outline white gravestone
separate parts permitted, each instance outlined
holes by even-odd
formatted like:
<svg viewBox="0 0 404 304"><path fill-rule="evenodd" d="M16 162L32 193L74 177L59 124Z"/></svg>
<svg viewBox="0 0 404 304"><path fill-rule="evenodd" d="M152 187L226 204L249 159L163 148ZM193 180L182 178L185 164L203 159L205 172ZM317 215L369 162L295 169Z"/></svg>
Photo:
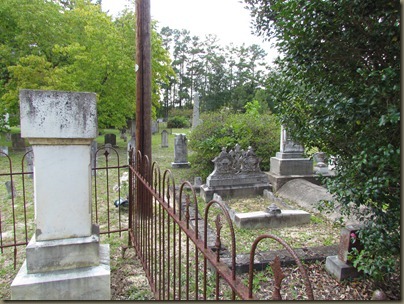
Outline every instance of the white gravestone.
<svg viewBox="0 0 404 304"><path fill-rule="evenodd" d="M26 248L26 259L11 286L11 299L16 300L110 300L110 282L109 245L99 245L99 230L91 223L91 144L97 133L96 95L92 93L83 93L50 91L20 90L21 133L23 138L27 138L32 146L35 157L34 178L35 208L35 218L36 232Z"/></svg>
<svg viewBox="0 0 404 304"><path fill-rule="evenodd" d="M199 93L196 92L194 95L194 101L193 112L192 129L193 129L199 125L201 121L200 120L200 115L199 110L200 112L199 106L200 108L199 99Z"/></svg>

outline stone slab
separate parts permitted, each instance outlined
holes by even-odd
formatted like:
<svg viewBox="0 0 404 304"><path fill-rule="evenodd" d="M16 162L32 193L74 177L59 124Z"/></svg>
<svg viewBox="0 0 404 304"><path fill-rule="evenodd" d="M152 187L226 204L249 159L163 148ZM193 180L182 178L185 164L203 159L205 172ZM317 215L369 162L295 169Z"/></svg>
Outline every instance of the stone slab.
<svg viewBox="0 0 404 304"><path fill-rule="evenodd" d="M256 185L265 184L269 184L268 178L266 174L262 172L263 173L236 174L215 176L209 175L206 181L207 186L211 188L222 187L227 187L225 186L234 187L238 186L245 187L250 187Z"/></svg>
<svg viewBox="0 0 404 304"><path fill-rule="evenodd" d="M318 176L313 174L309 175L292 175L286 176L275 174L272 172L266 172L267 175L270 183L272 187L273 192L277 192L280 188L281 189L283 185L292 180L297 179L303 179L317 185L321 185L321 183Z"/></svg>
<svg viewBox="0 0 404 304"><path fill-rule="evenodd" d="M96 93L69 92L55 91L31 90L20 90L20 107L21 129L21 136L25 138L49 138L92 139L97 136L97 120L96 97Z"/></svg>
<svg viewBox="0 0 404 304"><path fill-rule="evenodd" d="M173 162L172 164L171 162L172 168L188 168L190 167L190 163L189 162L181 163L177 163Z"/></svg>
<svg viewBox="0 0 404 304"><path fill-rule="evenodd" d="M270 171L278 175L308 175L313 174L313 161L307 158L282 159L277 157L270 157Z"/></svg>
<svg viewBox="0 0 404 304"><path fill-rule="evenodd" d="M234 222L238 227L246 229L273 228L282 228L289 227L306 224L310 222L310 213L300 210L282 210L282 214L272 215L263 211L250 212L246 213L236 213L234 216Z"/></svg>
<svg viewBox="0 0 404 304"><path fill-rule="evenodd" d="M200 193L203 200L207 202L211 201L215 192L223 198L230 197L250 197L260 195L262 195L264 190L271 190L271 186L268 182L264 184L259 184L243 186L227 186L211 188L206 184L201 185L200 189Z"/></svg>
<svg viewBox="0 0 404 304"><path fill-rule="evenodd" d="M110 264L109 251L109 245L105 244L100 246L100 266L82 268L70 270L63 270L45 273L33 274L28 274L26 264L25 261L11 285L11 300L111 300L111 294Z"/></svg>
<svg viewBox="0 0 404 304"><path fill-rule="evenodd" d="M99 265L100 261L99 250L99 235L91 235L93 236L82 238L76 238L57 240L37 242L34 235L26 248L26 253L27 273L41 273L45 272L70 269L95 266Z"/></svg>
<svg viewBox="0 0 404 304"><path fill-rule="evenodd" d="M352 266L345 263L338 258L338 256L328 256L326 259L326 263L325 267L328 272L332 275L339 281L351 278L350 279L358 277L360 274L357 270L357 269Z"/></svg>

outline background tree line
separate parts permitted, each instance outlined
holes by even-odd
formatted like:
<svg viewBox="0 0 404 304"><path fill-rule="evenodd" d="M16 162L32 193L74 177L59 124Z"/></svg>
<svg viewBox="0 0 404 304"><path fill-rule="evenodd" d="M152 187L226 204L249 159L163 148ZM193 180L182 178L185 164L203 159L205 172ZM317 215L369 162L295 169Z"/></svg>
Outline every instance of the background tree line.
<svg viewBox="0 0 404 304"><path fill-rule="evenodd" d="M163 90L160 116L167 117L169 109L177 107L190 108L195 94L198 93L200 97L201 109L205 111L213 111L225 107L229 108L235 111L243 111L247 102L257 99L268 107L268 97L265 92L264 87L268 72L268 64L266 60L266 52L258 45L244 45L237 46L233 44L222 46L215 35L207 35L203 38L191 35L190 31L184 29L180 30L167 27L162 27L160 31L164 46L170 53L172 57L172 66L176 75L169 78L169 82L162 85Z"/></svg>

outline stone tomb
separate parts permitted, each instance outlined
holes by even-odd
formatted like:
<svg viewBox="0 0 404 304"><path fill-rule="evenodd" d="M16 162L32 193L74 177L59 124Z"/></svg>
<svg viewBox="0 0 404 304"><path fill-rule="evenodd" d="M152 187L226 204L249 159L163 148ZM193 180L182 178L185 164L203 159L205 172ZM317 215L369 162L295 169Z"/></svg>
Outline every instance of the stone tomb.
<svg viewBox="0 0 404 304"><path fill-rule="evenodd" d="M208 177L205 184L201 185L201 197L207 202L213 199L213 194L216 193L223 197L244 197L254 195L262 195L264 190L271 188L267 175L260 170L260 160L256 155L250 146L247 151L241 150L239 145L237 144L234 149L227 152L225 147L223 148L219 155L213 160L214 166L214 170Z"/></svg>
<svg viewBox="0 0 404 304"><path fill-rule="evenodd" d="M110 281L109 244L100 245L98 226L91 224L91 144L97 133L96 95L92 93L83 93L48 91L20 90L21 131L23 137L28 139L33 148L35 159L34 182L35 204L35 233L26 248L26 259L11 286L11 300L110 300Z"/></svg>

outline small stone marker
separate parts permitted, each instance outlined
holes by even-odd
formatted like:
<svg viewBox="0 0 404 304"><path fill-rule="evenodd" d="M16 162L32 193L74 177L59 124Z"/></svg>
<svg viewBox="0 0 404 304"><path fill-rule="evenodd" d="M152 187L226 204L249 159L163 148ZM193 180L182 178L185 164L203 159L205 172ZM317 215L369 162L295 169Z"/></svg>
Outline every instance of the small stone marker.
<svg viewBox="0 0 404 304"><path fill-rule="evenodd" d="M5 184L7 191L9 199L10 198L15 198L16 196L16 192L17 194L15 187L14 183L13 183L10 181L6 181Z"/></svg>
<svg viewBox="0 0 404 304"><path fill-rule="evenodd" d="M21 133L12 133L11 136L12 145L12 149L15 151L18 151L25 150L26 147L24 138L21 138Z"/></svg>
<svg viewBox="0 0 404 304"><path fill-rule="evenodd" d="M104 143L105 145L108 144L112 145L114 148L116 145L116 135L114 134L105 134L104 137Z"/></svg>
<svg viewBox="0 0 404 304"><path fill-rule="evenodd" d="M337 256L328 256L326 259L326 263L325 267L328 272L335 276L338 281L340 281L349 278L354 278L359 276L359 273L356 268L353 267L351 262L348 260L348 256L354 247L359 251L362 250L362 246L357 236L357 232L361 227L357 225L348 225L341 229L340 243Z"/></svg>
<svg viewBox="0 0 404 304"><path fill-rule="evenodd" d="M154 134L158 133L159 125L158 127L158 122L156 121L152 121L151 127L151 131L153 135Z"/></svg>
<svg viewBox="0 0 404 304"><path fill-rule="evenodd" d="M0 157L6 157L4 156L8 155L8 146L0 146L0 152L3 152L1 153L0 153Z"/></svg>
<svg viewBox="0 0 404 304"><path fill-rule="evenodd" d="M27 171L29 172L33 172L34 170L34 159L33 148L30 146L26 148L26 155L25 157L27 165ZM32 173L28 175L30 177L28 178L33 178L33 173Z"/></svg>
<svg viewBox="0 0 404 304"><path fill-rule="evenodd" d="M168 134L167 130L163 130L161 133L161 147L164 148L168 148Z"/></svg>
<svg viewBox="0 0 404 304"><path fill-rule="evenodd" d="M177 134L176 136L175 134L174 153L174 162L172 163L172 167L175 168L188 168L190 167L190 163L188 162L187 139L185 134Z"/></svg>

